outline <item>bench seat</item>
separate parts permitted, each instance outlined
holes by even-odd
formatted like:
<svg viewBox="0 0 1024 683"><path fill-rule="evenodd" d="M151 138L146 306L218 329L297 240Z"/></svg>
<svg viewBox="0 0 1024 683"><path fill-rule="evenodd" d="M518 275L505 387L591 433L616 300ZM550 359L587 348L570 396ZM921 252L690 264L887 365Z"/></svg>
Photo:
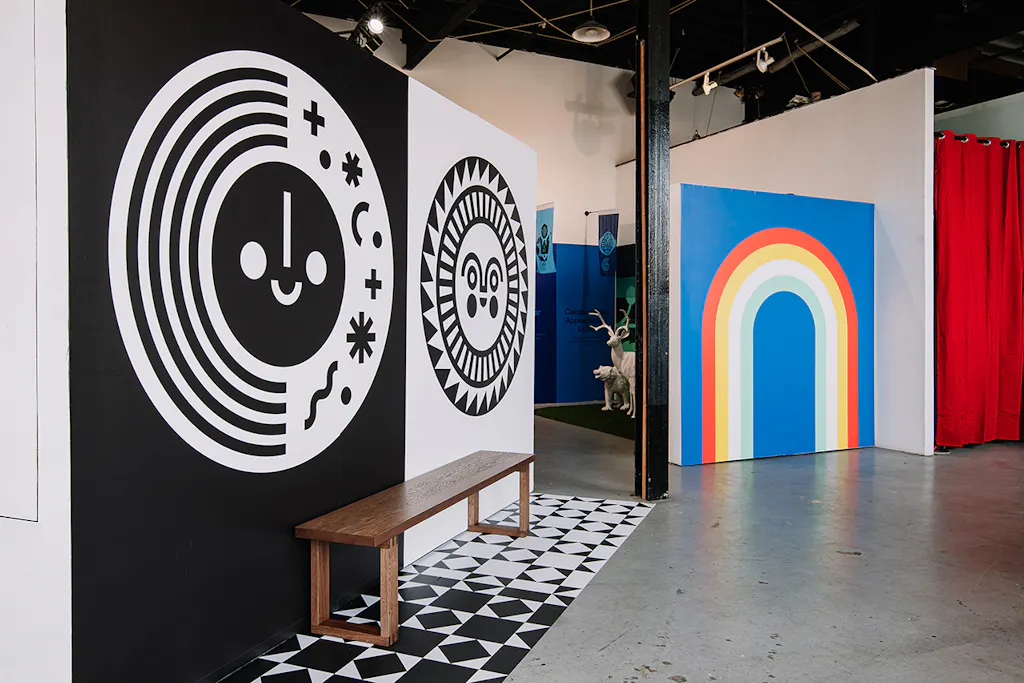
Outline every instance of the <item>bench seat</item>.
<svg viewBox="0 0 1024 683"><path fill-rule="evenodd" d="M533 454L480 451L353 503L298 526L295 531L297 537L311 541L311 629L313 633L334 636L388 646L397 640L398 602L398 536L413 526L464 499L469 499L468 530L473 531L525 537L529 532L529 468L536 458ZM330 583L329 546L330 542L380 548L381 614L380 625L353 624L331 617L329 587ZM481 524L479 520L479 491L517 471L520 475L520 523L518 527Z"/></svg>

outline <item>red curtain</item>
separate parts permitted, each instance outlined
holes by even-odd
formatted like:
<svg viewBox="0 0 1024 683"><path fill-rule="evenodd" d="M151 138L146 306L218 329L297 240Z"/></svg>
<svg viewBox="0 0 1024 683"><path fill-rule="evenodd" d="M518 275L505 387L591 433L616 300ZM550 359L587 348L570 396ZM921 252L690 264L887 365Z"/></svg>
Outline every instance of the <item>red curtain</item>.
<svg viewBox="0 0 1024 683"><path fill-rule="evenodd" d="M1024 146L1014 141L980 140L974 135L956 136L949 130L935 141L935 205L936 445L954 447L1002 439L1019 440L1021 433L1022 372L1024 368L1024 221L1024 179L1021 172L1024 161Z"/></svg>

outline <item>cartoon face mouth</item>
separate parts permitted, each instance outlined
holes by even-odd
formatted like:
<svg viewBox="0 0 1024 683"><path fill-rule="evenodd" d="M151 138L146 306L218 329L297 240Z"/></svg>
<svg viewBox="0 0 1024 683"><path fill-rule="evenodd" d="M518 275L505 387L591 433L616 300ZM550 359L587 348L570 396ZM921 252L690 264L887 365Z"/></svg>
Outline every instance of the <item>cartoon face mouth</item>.
<svg viewBox="0 0 1024 683"><path fill-rule="evenodd" d="M288 306L292 305L298 300L302 290L302 283L297 281L293 283L293 286L290 292L286 293L283 291L278 279L271 279L271 290L276 300L283 305Z"/></svg>

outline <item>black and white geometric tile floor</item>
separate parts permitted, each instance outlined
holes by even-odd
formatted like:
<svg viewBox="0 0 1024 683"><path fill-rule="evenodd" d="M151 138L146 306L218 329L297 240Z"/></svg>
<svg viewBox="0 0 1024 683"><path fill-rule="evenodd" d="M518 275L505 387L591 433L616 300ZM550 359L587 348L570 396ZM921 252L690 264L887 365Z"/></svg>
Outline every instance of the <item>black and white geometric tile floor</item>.
<svg viewBox="0 0 1024 683"><path fill-rule="evenodd" d="M222 683L349 683L359 681L379 683L469 683L502 681L528 653L650 511L652 506L639 502L537 494L531 496L531 536L521 538L465 532L400 571L399 638L389 649L327 636L296 635L224 679ZM379 596L363 594L335 614L359 624L379 619ZM488 522L518 526L518 505L514 503L491 517Z"/></svg>

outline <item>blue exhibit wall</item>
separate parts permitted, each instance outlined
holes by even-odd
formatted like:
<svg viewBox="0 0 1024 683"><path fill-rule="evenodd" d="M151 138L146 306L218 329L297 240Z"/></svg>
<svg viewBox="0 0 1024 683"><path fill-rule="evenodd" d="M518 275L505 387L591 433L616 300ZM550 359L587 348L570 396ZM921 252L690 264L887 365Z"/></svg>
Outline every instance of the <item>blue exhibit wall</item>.
<svg viewBox="0 0 1024 683"><path fill-rule="evenodd" d="M616 311L615 299L618 281L615 262L617 214L601 215L605 249L595 246L554 243L554 207L545 207L537 211L537 261L535 327L535 404L568 403L603 400L603 385L592 376L595 367L611 364L607 332L589 329L599 321L588 313L598 308L609 324L616 325L621 317Z"/></svg>
<svg viewBox="0 0 1024 683"><path fill-rule="evenodd" d="M556 403L556 379L557 373L556 334L558 318L556 299L556 288L557 272L544 274L538 273L536 277L535 328L535 404Z"/></svg>
<svg viewBox="0 0 1024 683"><path fill-rule="evenodd" d="M613 325L616 278L602 276L600 268L601 256L598 246L567 244L555 244L555 260L557 264L555 302L555 401L559 403L594 401L603 399L603 385L593 377L593 370L598 366L611 364L610 349L607 345L607 332L590 330L590 325L598 324L597 319L587 313L595 309L600 310L606 321ZM537 352L539 364L542 351L538 344ZM536 376L540 383L540 365ZM541 286L538 277L538 291Z"/></svg>

